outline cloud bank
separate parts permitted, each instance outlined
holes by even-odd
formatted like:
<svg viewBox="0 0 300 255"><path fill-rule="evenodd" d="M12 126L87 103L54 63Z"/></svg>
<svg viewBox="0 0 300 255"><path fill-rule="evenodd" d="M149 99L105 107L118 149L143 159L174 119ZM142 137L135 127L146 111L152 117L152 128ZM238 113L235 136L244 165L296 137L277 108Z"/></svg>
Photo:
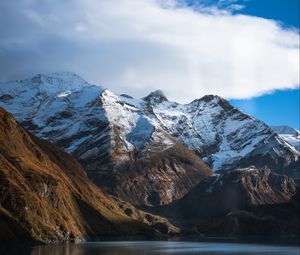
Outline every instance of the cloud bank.
<svg viewBox="0 0 300 255"><path fill-rule="evenodd" d="M183 1L167 0L70 0L63 1L45 0L0 1L0 80L18 79L27 77L37 73L46 73L58 71L74 71L91 82L99 84L117 93L126 93L140 97L156 89L162 89L170 99L182 102L187 102L207 94L217 94L226 98L248 98L270 92L276 89L289 89L299 87L299 31L286 29L274 21L251 16L233 14L228 10L203 7L192 8L185 5Z"/></svg>

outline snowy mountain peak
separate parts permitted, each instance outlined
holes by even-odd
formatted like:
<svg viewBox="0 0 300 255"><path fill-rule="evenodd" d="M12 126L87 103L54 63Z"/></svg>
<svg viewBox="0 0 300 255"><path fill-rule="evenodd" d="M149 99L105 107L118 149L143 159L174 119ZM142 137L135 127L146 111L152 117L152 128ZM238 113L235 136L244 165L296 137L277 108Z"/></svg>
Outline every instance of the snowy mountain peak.
<svg viewBox="0 0 300 255"><path fill-rule="evenodd" d="M220 100L226 100L220 97L221 96L213 95L206 95L201 98L197 100L208 102L212 101L217 102Z"/></svg>
<svg viewBox="0 0 300 255"><path fill-rule="evenodd" d="M206 95L202 97L198 99L197 99L186 105L188 106L193 110L195 111L197 109L212 108L219 109L218 111L230 112L234 113L237 109L230 104L227 100L219 96L215 95Z"/></svg>
<svg viewBox="0 0 300 255"><path fill-rule="evenodd" d="M215 95L204 95L203 97L195 99L189 104L193 104L201 102L210 103L219 103L221 101L227 101L219 96Z"/></svg>
<svg viewBox="0 0 300 255"><path fill-rule="evenodd" d="M294 135L298 135L300 132L300 131L293 128L289 126L285 125L282 125L278 126L270 126L273 131L279 134L285 134Z"/></svg>
<svg viewBox="0 0 300 255"><path fill-rule="evenodd" d="M156 90L152 92L147 96L143 98L143 99L151 104L155 104L154 105L167 101L168 101L168 100L165 95L161 90Z"/></svg>
<svg viewBox="0 0 300 255"><path fill-rule="evenodd" d="M135 99L123 94L118 96L108 90L103 90L100 86L91 85L75 74L62 72L46 75L38 75L30 79L0 84L0 105L14 114L18 121L23 122L24 126L41 138L51 140L81 159L87 155L91 156L101 152L111 155L116 159L124 161L123 156L127 158L138 149L140 153L155 144L155 150L168 148L175 140L187 147L206 162L216 171L223 171L251 165L262 168L266 165L278 172L284 172L292 176L300 176L299 172L296 168L300 154L295 148L299 143L298 137L290 137L291 142L275 133L264 123L240 111L223 98L215 95L207 95L188 104L181 104L169 101L162 91L158 90L141 99Z"/></svg>
<svg viewBox="0 0 300 255"><path fill-rule="evenodd" d="M44 81L44 82L48 79L67 80L72 81L76 80L80 80L84 81L84 79L75 73L71 72L53 72L55 73L43 74L37 74L31 79L41 80L39 81Z"/></svg>
<svg viewBox="0 0 300 255"><path fill-rule="evenodd" d="M0 83L0 94L11 96L9 97L6 96L7 102L13 104L17 104L16 99L21 102L28 106L35 101L44 100L48 97L54 96L58 98L65 98L69 96L75 92L74 96L79 93L83 94L75 97L80 97L86 101L87 96L90 97L94 94L98 94L104 90L101 86L93 85L87 82L77 74L70 72L55 72L57 73L45 74L38 74L31 78L4 83Z"/></svg>
<svg viewBox="0 0 300 255"><path fill-rule="evenodd" d="M46 75L42 74L38 74L30 80L39 85L40 85L49 92L71 91L75 91L91 85L83 79L83 78L76 74L71 72L54 72L56 73L51 73Z"/></svg>
<svg viewBox="0 0 300 255"><path fill-rule="evenodd" d="M284 140L288 143L293 146L299 151L300 151L300 131L293 128L289 126L283 125L279 126L271 126L271 129L276 133Z"/></svg>
<svg viewBox="0 0 300 255"><path fill-rule="evenodd" d="M132 99L133 99L133 97L127 94L121 94L120 96L125 98Z"/></svg>
<svg viewBox="0 0 300 255"><path fill-rule="evenodd" d="M215 95L206 95L198 99L196 99L190 103L192 105L197 104L195 105L202 104L217 105L222 107L225 111L234 109L234 107L225 99L219 96Z"/></svg>

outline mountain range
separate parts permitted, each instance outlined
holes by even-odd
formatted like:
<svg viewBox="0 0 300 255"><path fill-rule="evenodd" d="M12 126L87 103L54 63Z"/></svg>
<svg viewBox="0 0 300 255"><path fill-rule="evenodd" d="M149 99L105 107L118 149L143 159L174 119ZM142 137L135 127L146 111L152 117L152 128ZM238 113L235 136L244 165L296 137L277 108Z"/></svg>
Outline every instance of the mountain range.
<svg viewBox="0 0 300 255"><path fill-rule="evenodd" d="M156 238L160 236L161 225L169 232L178 230L166 220L158 216L153 215L138 210L128 203L117 198L107 195L87 178L86 173L72 155L64 152L56 146L44 140L39 139L22 128L12 115L0 107L0 196L0 245L14 244L13 245L29 242L42 242L53 243L65 241L77 241L90 240L96 238L115 238L121 236L129 238L144 236L148 238Z"/></svg>
<svg viewBox="0 0 300 255"><path fill-rule="evenodd" d="M232 106L220 96L208 95L187 104L181 104L169 101L161 90L157 90L137 100L126 94L117 95L101 86L90 84L74 73L63 72L44 75L40 74L28 79L0 83L0 106L16 117L2 111L3 140L1 154L3 161L4 190L1 194L2 217L0 223L8 229L17 229L20 225L28 237L43 241L74 239L87 239L95 237L143 233L153 237L159 233L178 232L196 227L197 232L215 233L205 219L205 224L198 218L222 218L221 223L229 216L246 219L246 223L263 220L269 216L271 208L276 205L276 210L290 211L294 218L293 224L299 224L298 209L296 200L300 175L299 162L300 152L295 139L299 142L299 132L285 134L287 129L272 127ZM46 238L39 233L44 227L36 226L36 231L30 227L36 217L42 221L53 210L52 196L61 198L70 207L56 211L57 221L50 223L51 229L61 226L61 230L54 231L45 227ZM46 215L25 205L34 199L41 203L40 193L46 196L50 191L50 202L44 200ZM11 187L17 187L24 200L20 206L12 203L20 197L12 197ZM273 224L281 226L279 233L284 228L295 234L295 229L273 216ZM113 232L120 223L130 221L129 228L123 225L119 233ZM228 233L243 231L235 225L230 225ZM99 231L94 221L103 226L110 226ZM49 190L48 184L52 187L52 179L55 187L63 187ZM70 216L64 214L71 210L77 213ZM29 219L25 209L35 216ZM237 214L239 210L247 211L247 217L242 213ZM19 130L18 136L14 137L14 130ZM5 128L11 124L10 133ZM150 212L139 211L136 207ZM177 212L171 216L170 211Z"/></svg>

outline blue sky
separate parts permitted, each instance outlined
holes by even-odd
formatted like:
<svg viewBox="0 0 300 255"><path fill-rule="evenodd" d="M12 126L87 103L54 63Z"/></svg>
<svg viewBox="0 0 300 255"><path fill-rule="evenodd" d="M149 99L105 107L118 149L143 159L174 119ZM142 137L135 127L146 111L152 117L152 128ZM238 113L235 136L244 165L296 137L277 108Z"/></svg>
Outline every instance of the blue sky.
<svg viewBox="0 0 300 255"><path fill-rule="evenodd" d="M204 3L208 6L217 6L225 8L229 8L233 5L238 5L242 8L233 12L237 13L244 14L266 18L281 21L285 25L294 27L299 29L299 10L300 12L299 0L187 0L186 2L191 6L199 4Z"/></svg>
<svg viewBox="0 0 300 255"><path fill-rule="evenodd" d="M248 113L262 120L270 125L288 125L300 130L299 110L300 106L300 98L299 87L298 89L288 90L278 90L268 95L241 100L231 100L231 103ZM300 9L299 4L299 0L255 0L251 0L246 2L242 1L237 2L244 2L245 8L239 12L243 13L258 16L270 19L274 19L280 21L285 26L294 27L299 29L299 15Z"/></svg>
<svg viewBox="0 0 300 255"><path fill-rule="evenodd" d="M300 130L300 115L299 111L300 105L300 98L299 87L298 89L286 90L276 90L263 96L255 97L249 99L233 100L229 100L233 105L241 109L245 112L262 120L270 125L288 125ZM208 0L202 1L192 0L188 0L187 3L192 6L205 3L208 6L217 6L231 10L235 14L244 14L254 16L261 17L278 21L283 27L299 30L299 13L300 11L299 0L226 0L222 1L216 0Z"/></svg>
<svg viewBox="0 0 300 255"><path fill-rule="evenodd" d="M284 25L290 26L294 26L295 28L299 28L299 13L300 9L299 5L300 1L298 0L271 0L273 1L267 0L251 0L245 3L245 8L240 12L246 14L253 15L276 20L282 21Z"/></svg>
<svg viewBox="0 0 300 255"><path fill-rule="evenodd" d="M245 112L250 114L262 120L270 125L288 125L300 130L299 116L300 116L299 108L300 102L300 94L299 90L294 90L286 90L276 91L268 95L257 97L251 99L237 100L229 100L232 104Z"/></svg>
<svg viewBox="0 0 300 255"><path fill-rule="evenodd" d="M46 73L69 71L76 73L91 83L102 85L117 94L125 93L140 98L157 89L162 90L170 100L182 103L187 103L208 94L215 94L227 99L247 112L263 120L268 124L286 124L299 128L298 104L299 74L299 0L111 0L107 1L91 0L62 1L58 0L46 1L0 0L0 81L28 78L38 73Z"/></svg>

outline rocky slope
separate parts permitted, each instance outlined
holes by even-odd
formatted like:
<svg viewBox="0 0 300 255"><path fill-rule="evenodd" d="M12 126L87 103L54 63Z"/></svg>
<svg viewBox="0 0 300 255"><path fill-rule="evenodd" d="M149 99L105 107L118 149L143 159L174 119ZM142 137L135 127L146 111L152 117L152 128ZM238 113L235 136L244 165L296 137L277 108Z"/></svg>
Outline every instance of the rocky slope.
<svg viewBox="0 0 300 255"><path fill-rule="evenodd" d="M250 168L228 171L221 175L209 177L201 182L190 191L184 198L164 207L157 208L157 212L162 214L170 219L177 224L184 224L187 226L193 226L198 232L213 236L218 235L268 235L289 234L300 235L299 229L300 217L299 187L292 178L286 176L275 174L268 169L260 170L254 167Z"/></svg>
<svg viewBox="0 0 300 255"><path fill-rule="evenodd" d="M272 130L280 136L280 137L291 145L295 147L299 152L300 150L300 131L288 126L271 126Z"/></svg>
<svg viewBox="0 0 300 255"><path fill-rule="evenodd" d="M232 106L225 100L217 96L208 95L184 105L168 101L164 98L149 106L152 110L153 114L160 124L160 126L179 141L197 154L216 171L224 171L241 167L248 167L253 165L260 168L266 166L276 172L285 174L299 178L299 152L275 133L264 123L240 111L236 108Z"/></svg>
<svg viewBox="0 0 300 255"><path fill-rule="evenodd" d="M12 116L0 107L0 234L0 245L6 245L36 241L47 242L58 242L71 240L76 241L97 238L110 238L131 236L152 238L159 235L156 229L165 233L178 230L167 222L168 221L157 216L148 214L138 210L129 204L115 197L110 197L105 194L88 179L85 172L74 158L51 143L39 139L24 130Z"/></svg>
<svg viewBox="0 0 300 255"><path fill-rule="evenodd" d="M13 82L0 85L2 103L8 110L13 112L22 125L41 138L52 141L72 154L82 163L90 178L107 191L135 204L144 205L155 205L168 203L183 196L192 187L205 177L209 176L213 173L204 163L189 150L179 143L159 126L151 117L146 115L142 109L135 105L135 100L125 96L118 97L109 91L87 83L77 76L69 73L47 75L39 75L31 79Z"/></svg>
<svg viewBox="0 0 300 255"><path fill-rule="evenodd" d="M285 141L262 122L243 113L218 96L205 96L186 105L168 101L161 91L156 91L141 99L134 99L126 94L118 96L99 86L91 85L75 74L69 73L55 73L48 75L38 75L30 79L0 84L0 105L13 113L21 124L39 137L53 142L68 152L72 153L82 164L92 180L107 191L137 205L155 205L166 204L182 197L205 177L212 175L211 169L204 164L203 159L214 171L224 171L254 165L258 167L268 166L273 171L299 178L299 151Z"/></svg>

